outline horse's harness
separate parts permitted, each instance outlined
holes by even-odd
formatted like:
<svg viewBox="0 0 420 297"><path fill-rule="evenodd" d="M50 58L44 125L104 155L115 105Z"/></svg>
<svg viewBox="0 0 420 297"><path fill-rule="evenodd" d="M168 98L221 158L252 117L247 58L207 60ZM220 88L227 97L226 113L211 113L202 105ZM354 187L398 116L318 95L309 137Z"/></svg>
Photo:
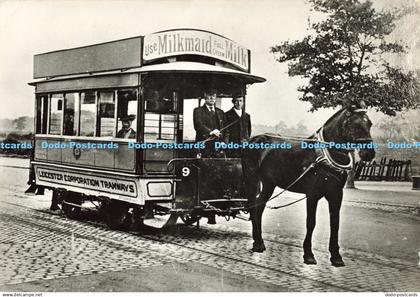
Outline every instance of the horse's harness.
<svg viewBox="0 0 420 297"><path fill-rule="evenodd" d="M334 171L341 173L347 172L351 170L353 166L353 157L351 152L348 152L348 156L350 160L348 164L341 164L335 161L328 150L327 145L325 145L320 147L315 148L315 152L317 156L315 163L321 163L323 164ZM323 135L323 126L317 133L317 139L319 143L324 144L325 144L325 141Z"/></svg>

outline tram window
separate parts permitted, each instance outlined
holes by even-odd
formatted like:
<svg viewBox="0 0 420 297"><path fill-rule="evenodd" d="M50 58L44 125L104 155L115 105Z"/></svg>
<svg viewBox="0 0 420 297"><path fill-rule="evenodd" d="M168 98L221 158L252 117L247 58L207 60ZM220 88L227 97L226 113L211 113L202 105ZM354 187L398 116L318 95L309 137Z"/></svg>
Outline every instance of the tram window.
<svg viewBox="0 0 420 297"><path fill-rule="evenodd" d="M144 128L145 140L150 142L158 140L159 141L167 141L171 142L176 140L177 114L163 114L145 113L145 123Z"/></svg>
<svg viewBox="0 0 420 297"><path fill-rule="evenodd" d="M66 95L65 93L64 108L63 133L63 135L71 135L73 136L77 134L78 127L78 114L79 98L79 94L77 93L67 93Z"/></svg>
<svg viewBox="0 0 420 297"><path fill-rule="evenodd" d="M95 92L91 91L92 92L82 92L80 98L81 102L80 107L80 136L95 136L95 130L96 108L96 97Z"/></svg>
<svg viewBox="0 0 420 297"><path fill-rule="evenodd" d="M47 125L48 105L48 95L43 95L38 97L37 96L36 107L36 111L37 109L36 116L36 133L39 134L46 134L47 132Z"/></svg>
<svg viewBox="0 0 420 297"><path fill-rule="evenodd" d="M114 136L115 126L115 101L114 92L99 92L99 114L98 121L99 131L98 136Z"/></svg>
<svg viewBox="0 0 420 297"><path fill-rule="evenodd" d="M146 89L145 96L145 110L147 111L161 113L170 113L176 111L176 92L168 92L165 90L161 91L154 89Z"/></svg>
<svg viewBox="0 0 420 297"><path fill-rule="evenodd" d="M220 99L220 102L218 107L224 111L225 112L229 111L233 106L232 99L232 97L225 97L227 98ZM216 103L217 105L217 102Z"/></svg>
<svg viewBox="0 0 420 297"><path fill-rule="evenodd" d="M176 112L177 106L177 92L163 91L159 91L155 89L146 89L145 96L145 108L144 137L145 141L153 142L154 141L164 141L171 142L176 140L176 135L178 120Z"/></svg>
<svg viewBox="0 0 420 297"><path fill-rule="evenodd" d="M117 114L118 112L117 132L118 130L117 137L123 138L129 136L129 138L135 138L136 125L137 113L137 93L135 89L129 90L119 90L117 93L118 103ZM131 127L123 127L122 120L127 118L132 119L128 122L131 122ZM131 129L132 133L123 133Z"/></svg>
<svg viewBox="0 0 420 297"><path fill-rule="evenodd" d="M56 135L60 135L61 133L62 122L63 110L63 94L54 94L51 97L50 104L50 108L49 129L49 134Z"/></svg>
<svg viewBox="0 0 420 297"><path fill-rule="evenodd" d="M199 100L197 99L189 99L183 101L183 141L187 142L191 141L195 141L195 131L193 123L193 110L197 107L199 106Z"/></svg>

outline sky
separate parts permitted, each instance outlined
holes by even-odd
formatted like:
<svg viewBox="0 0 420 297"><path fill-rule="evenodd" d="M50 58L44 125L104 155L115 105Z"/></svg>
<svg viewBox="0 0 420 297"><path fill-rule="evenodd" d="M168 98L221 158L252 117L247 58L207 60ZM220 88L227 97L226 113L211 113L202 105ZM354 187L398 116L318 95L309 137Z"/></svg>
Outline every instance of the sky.
<svg viewBox="0 0 420 297"><path fill-rule="evenodd" d="M247 111L251 116L254 123L270 125L275 125L281 120L292 125L302 120L311 130L319 127L335 111L325 110L309 113L310 104L298 100L299 94L296 89L303 82L299 79L287 77L287 65L278 63L269 51L270 47L283 41L300 39L307 34L307 20L310 14L310 6L303 0L170 0L72 1L8 1L0 0L0 95L2 99L0 118L13 118L24 115L33 116L34 88L26 84L33 80L33 55L54 50L76 47L130 37L144 35L158 31L179 28L190 28L206 30L220 34L250 49L252 73L268 79L265 83L252 85L248 88L247 103ZM411 0L374 0L383 6ZM420 47L418 42L419 31L406 36ZM412 56L406 63L415 63Z"/></svg>

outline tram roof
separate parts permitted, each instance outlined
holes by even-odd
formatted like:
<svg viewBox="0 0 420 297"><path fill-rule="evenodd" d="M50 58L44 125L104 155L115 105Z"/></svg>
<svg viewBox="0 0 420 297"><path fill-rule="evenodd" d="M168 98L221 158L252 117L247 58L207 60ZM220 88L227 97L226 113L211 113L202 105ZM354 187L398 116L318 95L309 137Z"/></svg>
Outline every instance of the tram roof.
<svg viewBox="0 0 420 297"><path fill-rule="evenodd" d="M221 73L238 77L249 83L262 82L266 79L250 74L251 64L251 54L250 50L232 40L218 34L204 30L185 28L162 31L140 36L79 47L59 50L35 55L33 78L41 80L45 79L49 80L69 79L87 76L95 76L113 74L120 72L164 72Z"/></svg>
<svg viewBox="0 0 420 297"><path fill-rule="evenodd" d="M241 71L229 68L208 64L196 62L179 62L175 62L151 65L147 65L142 67L134 68L123 71L111 71L88 74L84 74L63 76L59 76L54 78L37 80L29 83L29 85L35 85L39 83L57 81L89 77L96 77L114 75L119 75L127 73L200 73L205 74L228 75L240 78L247 84L266 82L265 78Z"/></svg>
<svg viewBox="0 0 420 297"><path fill-rule="evenodd" d="M239 77L243 79L248 83L258 83L267 81L265 78L236 70L224 67L207 64L196 62L171 62L173 63L168 63L153 65L149 65L139 68L138 72L145 73L159 72L168 73L192 73L223 74L235 76ZM138 71L132 70L136 73Z"/></svg>

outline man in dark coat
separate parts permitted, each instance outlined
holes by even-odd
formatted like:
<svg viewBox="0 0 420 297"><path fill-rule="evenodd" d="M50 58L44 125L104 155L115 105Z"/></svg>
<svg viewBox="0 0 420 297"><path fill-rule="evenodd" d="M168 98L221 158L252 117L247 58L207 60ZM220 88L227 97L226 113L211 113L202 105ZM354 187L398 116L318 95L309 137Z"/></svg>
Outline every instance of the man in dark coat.
<svg viewBox="0 0 420 297"><path fill-rule="evenodd" d="M217 95L217 93L213 88L205 92L205 104L200 107L195 108L193 112L193 118L194 128L196 132L196 142L199 142L211 139L205 143L205 149L201 153L203 157L215 157L219 156L220 152L216 152L214 148L214 141L222 141L227 142L228 138L228 131L220 131L226 126L225 116L223 111L215 106Z"/></svg>
<svg viewBox="0 0 420 297"><path fill-rule="evenodd" d="M209 89L204 94L205 103L203 106L195 108L193 112L193 118L194 128L196 132L196 142L199 142L207 140L205 144L205 148L200 152L201 156L205 158L210 157L223 157L225 156L223 151L216 151L214 145L215 141L220 141L227 142L229 136L227 131L220 131L226 126L225 116L223 111L215 106L217 95L217 91L213 89ZM208 214L208 224L216 224L215 214Z"/></svg>
<svg viewBox="0 0 420 297"><path fill-rule="evenodd" d="M250 137L251 133L251 124L250 115L243 110L244 101L242 96L233 96L232 102L234 105L230 110L225 113L226 125L233 124L228 128L229 136L229 142L237 143L239 144L244 141L248 141ZM228 156L233 158L234 157L238 158L241 157L241 149L232 149L227 151Z"/></svg>

